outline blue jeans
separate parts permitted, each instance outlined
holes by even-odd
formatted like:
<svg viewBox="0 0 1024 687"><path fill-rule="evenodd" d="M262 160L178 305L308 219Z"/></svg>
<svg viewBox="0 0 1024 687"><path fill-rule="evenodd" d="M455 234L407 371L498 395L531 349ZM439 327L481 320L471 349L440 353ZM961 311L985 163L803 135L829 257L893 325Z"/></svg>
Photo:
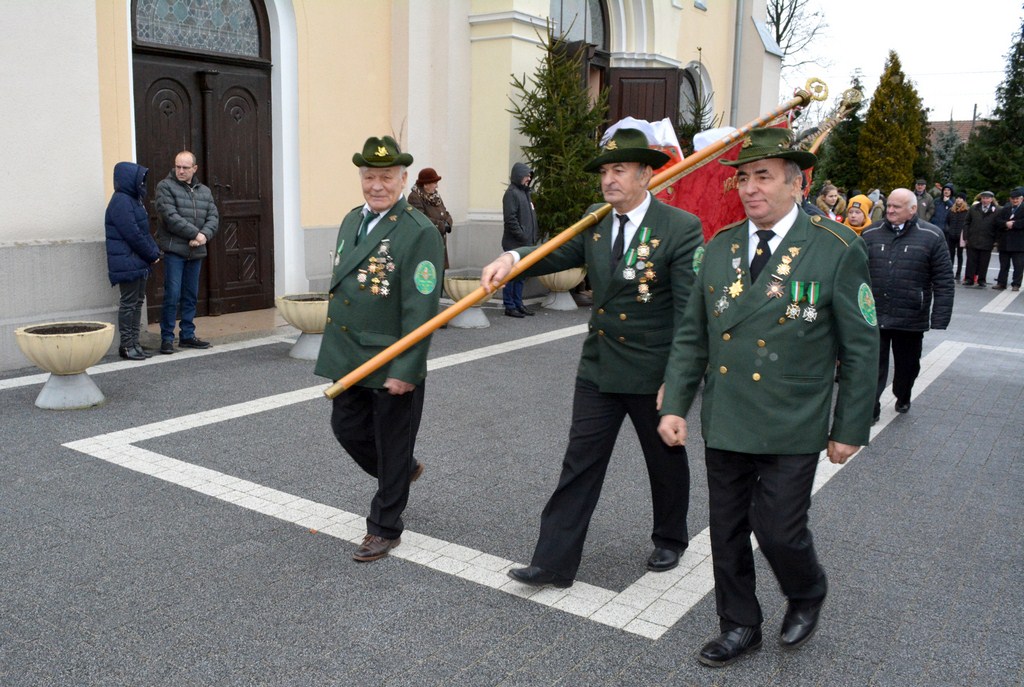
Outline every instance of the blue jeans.
<svg viewBox="0 0 1024 687"><path fill-rule="evenodd" d="M164 296L161 317L161 341L173 341L177 311L180 302L180 339L190 339L195 337L194 317L196 312L201 264L201 259L186 259L167 252L164 256Z"/></svg>
<svg viewBox="0 0 1024 687"><path fill-rule="evenodd" d="M507 282L503 289L503 305L506 310L514 310L523 308L523 303L522 296L524 287L525 279L519 278Z"/></svg>

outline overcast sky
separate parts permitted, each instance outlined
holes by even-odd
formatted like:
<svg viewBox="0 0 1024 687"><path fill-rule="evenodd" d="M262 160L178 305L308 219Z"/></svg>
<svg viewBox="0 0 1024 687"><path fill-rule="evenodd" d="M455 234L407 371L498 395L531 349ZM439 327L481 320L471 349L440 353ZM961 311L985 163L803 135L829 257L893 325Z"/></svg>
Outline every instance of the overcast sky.
<svg viewBox="0 0 1024 687"><path fill-rule="evenodd" d="M852 72L860 67L866 98L877 88L890 49L898 53L905 75L914 82L932 121L957 120L970 120L976 103L979 117L989 116L995 105L995 89L1002 82L1014 32L1020 29L1023 15L1022 0L929 0L923 2L900 0L862 0L851 2L811 1L824 10L828 26L806 52L821 62L783 72L783 100L810 77L817 76L829 85L829 104L850 85Z"/></svg>

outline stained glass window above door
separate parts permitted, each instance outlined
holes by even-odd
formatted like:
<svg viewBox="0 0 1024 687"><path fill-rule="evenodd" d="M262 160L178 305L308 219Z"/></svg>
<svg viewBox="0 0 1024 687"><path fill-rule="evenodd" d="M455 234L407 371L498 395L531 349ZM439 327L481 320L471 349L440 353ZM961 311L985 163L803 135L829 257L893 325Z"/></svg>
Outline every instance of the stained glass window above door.
<svg viewBox="0 0 1024 687"><path fill-rule="evenodd" d="M135 15L135 38L142 42L188 50L255 57L260 57L260 43L259 24L251 0L136 0Z"/></svg>

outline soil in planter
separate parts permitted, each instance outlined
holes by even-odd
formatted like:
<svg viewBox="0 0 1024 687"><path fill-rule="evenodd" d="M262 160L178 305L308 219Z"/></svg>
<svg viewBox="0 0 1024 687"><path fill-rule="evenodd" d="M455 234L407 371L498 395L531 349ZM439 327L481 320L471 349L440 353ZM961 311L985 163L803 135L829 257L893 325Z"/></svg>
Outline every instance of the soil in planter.
<svg viewBox="0 0 1024 687"><path fill-rule="evenodd" d="M284 297L284 300L295 302L320 302L328 300L325 295L307 295L303 296L288 296Z"/></svg>
<svg viewBox="0 0 1024 687"><path fill-rule="evenodd" d="M78 334L98 331L105 328L105 325L100 324L71 323L73 324L60 324L29 327L24 330L27 334L40 335L55 335Z"/></svg>

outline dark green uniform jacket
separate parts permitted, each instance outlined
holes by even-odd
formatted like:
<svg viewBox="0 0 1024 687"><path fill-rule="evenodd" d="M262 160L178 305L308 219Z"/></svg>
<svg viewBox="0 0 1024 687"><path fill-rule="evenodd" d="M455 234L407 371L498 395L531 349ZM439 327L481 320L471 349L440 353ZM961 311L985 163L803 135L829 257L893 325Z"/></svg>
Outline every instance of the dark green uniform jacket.
<svg viewBox="0 0 1024 687"><path fill-rule="evenodd" d="M754 284L750 283L748 268L748 221L724 229L709 241L694 291L669 359L662 414L685 416L704 377L705 385L701 414L703 439L710 448L754 454L805 454L824 450L829 439L852 445L868 444L878 367L879 341L864 242L850 228L821 217L808 217L802 210ZM830 414L837 358L839 362L839 389L830 429ZM768 290L774 281L780 297L769 297ZM794 293L803 295L798 305L791 302ZM794 319L791 306L800 310Z"/></svg>
<svg viewBox="0 0 1024 687"><path fill-rule="evenodd" d="M669 347L682 315L695 278L694 255L703 242L701 223L695 216L653 199L621 263L613 270L609 264L613 229L614 213L610 213L596 226L581 233L525 272L528 277L586 265L593 292L593 308L578 370L578 376L596 385L604 393L654 394L661 385ZM628 281L622 274L631 251L637 251L644 228L650 230L647 244L649 253L645 269L637 269L635 278ZM516 251L523 257L535 248L523 248ZM643 298L643 287L649 297Z"/></svg>
<svg viewBox="0 0 1024 687"><path fill-rule="evenodd" d="M337 253L330 286L328 318L315 370L316 374L335 381L437 314L441 286L439 280L444 257L444 247L439 234L431 222L401 198L357 247L355 241L361 221L361 206L347 214L339 228ZM359 383L361 387L382 388L387 378L396 378L417 386L425 378L429 336Z"/></svg>

